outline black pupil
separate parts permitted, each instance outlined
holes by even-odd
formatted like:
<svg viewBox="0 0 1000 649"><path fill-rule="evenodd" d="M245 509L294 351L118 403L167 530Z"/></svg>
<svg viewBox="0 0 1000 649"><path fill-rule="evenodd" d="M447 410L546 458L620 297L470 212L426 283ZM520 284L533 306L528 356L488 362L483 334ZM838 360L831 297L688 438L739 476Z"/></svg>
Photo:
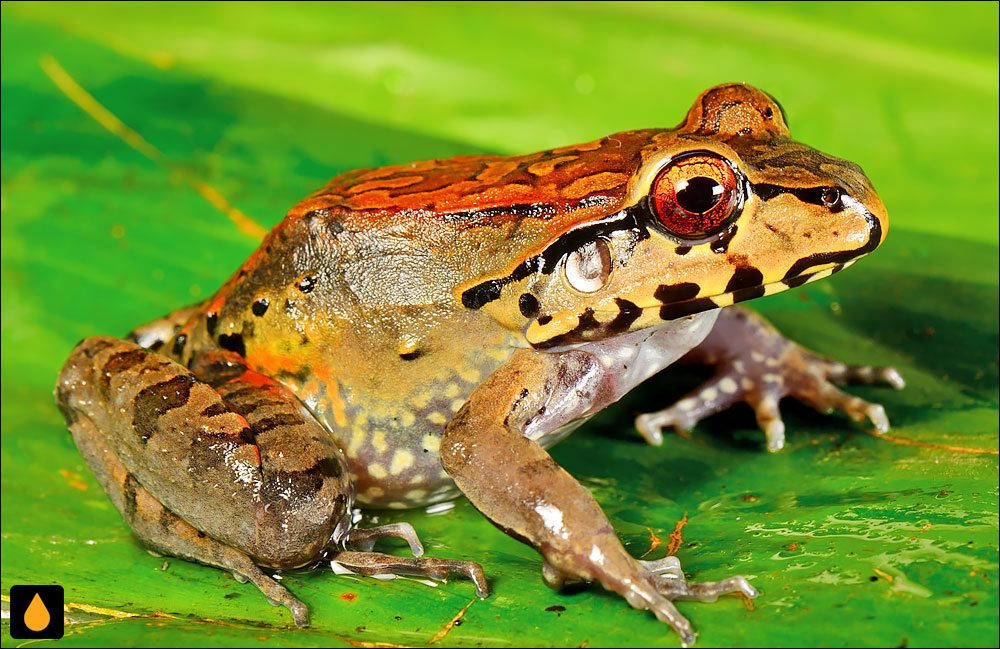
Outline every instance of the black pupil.
<svg viewBox="0 0 1000 649"><path fill-rule="evenodd" d="M706 177L696 177L688 180L686 186L676 193L678 205L688 212L698 214L706 212L716 205L722 197L723 188L716 180Z"/></svg>

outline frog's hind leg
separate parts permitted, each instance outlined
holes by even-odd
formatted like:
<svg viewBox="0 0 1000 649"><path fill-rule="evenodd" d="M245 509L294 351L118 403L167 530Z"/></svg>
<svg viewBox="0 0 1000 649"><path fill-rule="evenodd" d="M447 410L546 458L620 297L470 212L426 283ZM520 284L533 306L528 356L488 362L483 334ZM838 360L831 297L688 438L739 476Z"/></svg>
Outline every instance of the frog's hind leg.
<svg viewBox="0 0 1000 649"><path fill-rule="evenodd" d="M256 565L280 569L301 567L317 560L337 527L349 525L350 483L342 457L326 432L287 389L269 378L247 371L240 358L227 352L199 355L201 366L194 372L156 353L125 341L100 336L81 342L69 357L57 383L56 398L80 449L114 503L140 539L159 551L231 570L239 578L252 580L270 600L288 607L297 625L308 624L306 607L263 573Z"/></svg>
<svg viewBox="0 0 1000 649"><path fill-rule="evenodd" d="M662 429L670 427L686 432L702 419L742 401L748 403L754 410L759 427L766 433L768 451L778 451L785 445L785 429L778 406L784 396L796 397L824 414L840 410L856 421L870 420L877 432L883 433L889 430L889 421L882 406L842 392L835 386L849 382L884 383L901 390L905 383L897 371L890 367L852 366L819 356L786 339L766 320L752 311L739 306L723 309L708 337L683 358L682 362L714 364L717 372L713 378L669 408L637 417L635 425L649 444L659 445L662 441Z"/></svg>
<svg viewBox="0 0 1000 649"><path fill-rule="evenodd" d="M450 574L463 574L474 582L478 595L485 598L489 592L483 569L477 562L422 557L424 549L411 524L404 522L398 522L371 528L356 528L349 531L339 539L341 547L360 548L362 552L347 550L331 553L325 558L331 561L331 566L336 572L342 571L369 576L390 575L414 575L443 580ZM411 558L394 556L371 551L377 541L389 537L405 539L415 556Z"/></svg>
<svg viewBox="0 0 1000 649"><path fill-rule="evenodd" d="M164 507L149 491L142 487L110 448L92 420L73 411L66 410L67 423L78 448L100 484L132 530L148 549L156 552L206 564L231 572L239 582L251 581L273 605L281 605L289 610L297 626L308 626L308 608L283 586L266 575L249 556L202 533Z"/></svg>
<svg viewBox="0 0 1000 649"><path fill-rule="evenodd" d="M462 574L474 582L478 596L484 598L488 596L489 590L483 569L477 562L440 559L431 557L401 557L374 552L343 551L329 556L334 571L346 570L351 573L369 576L390 575L402 575L425 576L444 581L450 574Z"/></svg>
<svg viewBox="0 0 1000 649"><path fill-rule="evenodd" d="M424 549L420 540L411 524L406 522L398 522L371 528L354 528L347 532L341 539L343 545L358 548L366 552L371 551L377 541L386 538L400 538L405 540L408 544L412 553L418 557L423 555Z"/></svg>

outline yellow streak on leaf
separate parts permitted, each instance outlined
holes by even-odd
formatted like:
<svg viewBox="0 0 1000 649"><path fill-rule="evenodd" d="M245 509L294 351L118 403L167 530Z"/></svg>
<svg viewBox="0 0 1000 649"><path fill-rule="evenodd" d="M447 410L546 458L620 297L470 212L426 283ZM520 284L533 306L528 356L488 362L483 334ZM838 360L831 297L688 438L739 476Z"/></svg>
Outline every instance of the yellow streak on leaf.
<svg viewBox="0 0 1000 649"><path fill-rule="evenodd" d="M478 600L474 599L467 604L441 629L426 643L428 644L432 644L439 641L444 638L464 615L471 605Z"/></svg>
<svg viewBox="0 0 1000 649"><path fill-rule="evenodd" d="M890 574L876 568L873 568L873 571L878 575L891 583L894 582L894 577Z"/></svg>
<svg viewBox="0 0 1000 649"><path fill-rule="evenodd" d="M197 177L189 170L171 162L165 155L138 133L123 122L75 81L54 57L47 55L40 59L39 64L44 72L69 99L111 133L131 147L154 162L177 174L190 186L214 207L235 224L239 231L257 240L261 239L267 234L267 230L257 222L229 203L221 194L207 183Z"/></svg>
<svg viewBox="0 0 1000 649"><path fill-rule="evenodd" d="M1000 455L1000 450L994 449L979 449L924 442L921 441L881 434L874 430L867 430L867 432L875 437L899 444L938 449L950 451L974 454L995 455Z"/></svg>
<svg viewBox="0 0 1000 649"><path fill-rule="evenodd" d="M71 602L64 603L64 612L82 611L82 612L104 616L116 619L124 619L136 617L160 617L173 618L175 617L159 612L157 612L152 615L147 615L135 613L114 609L99 607L83 603Z"/></svg>

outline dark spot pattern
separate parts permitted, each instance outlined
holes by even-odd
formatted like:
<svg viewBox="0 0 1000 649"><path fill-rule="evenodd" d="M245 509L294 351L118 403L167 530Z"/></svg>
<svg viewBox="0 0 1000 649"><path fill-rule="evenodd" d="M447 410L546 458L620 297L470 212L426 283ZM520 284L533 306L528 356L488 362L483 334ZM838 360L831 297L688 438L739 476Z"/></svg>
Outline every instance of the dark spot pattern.
<svg viewBox="0 0 1000 649"><path fill-rule="evenodd" d="M246 356L246 351L243 336L241 333L235 333L231 334L223 334L219 335L218 340L219 345L224 349L234 352L242 356Z"/></svg>
<svg viewBox="0 0 1000 649"><path fill-rule="evenodd" d="M260 436L280 426L297 426L306 423L300 416L294 413L279 413L252 423L253 432L255 436Z"/></svg>
<svg viewBox="0 0 1000 649"><path fill-rule="evenodd" d="M253 304L251 308L253 314L258 317L262 317L267 312L269 305L269 300L266 298L258 298Z"/></svg>
<svg viewBox="0 0 1000 649"><path fill-rule="evenodd" d="M203 409L199 416L207 418L213 417L230 412L230 410L223 402L217 402Z"/></svg>
<svg viewBox="0 0 1000 649"><path fill-rule="evenodd" d="M299 280L296 286L299 291L303 293L309 293L315 288L317 281L314 276L306 276Z"/></svg>
<svg viewBox="0 0 1000 649"><path fill-rule="evenodd" d="M659 317L664 320L670 320L717 308L717 306L709 297L703 297L683 302L671 304L666 304L660 308Z"/></svg>
<svg viewBox="0 0 1000 649"><path fill-rule="evenodd" d="M564 344L604 339L621 333L628 330L631 326L642 314L642 308L627 300L616 297L615 301L619 310L614 319L607 323L601 323L595 316L595 311L588 307L579 317L578 325L571 330L535 344L536 348L542 349Z"/></svg>
<svg viewBox="0 0 1000 649"><path fill-rule="evenodd" d="M642 314L642 309L630 301L620 298L616 298L615 301L620 310L619 314L607 325L608 335L613 335L627 331L630 327Z"/></svg>
<svg viewBox="0 0 1000 649"><path fill-rule="evenodd" d="M519 309L522 315L527 318L533 318L538 315L540 307L539 303L536 297L529 293L524 293L519 298Z"/></svg>
<svg viewBox="0 0 1000 649"><path fill-rule="evenodd" d="M143 363L148 358L148 352L140 349L134 349L127 351L119 352L111 356L105 363L102 369L101 384L105 397L107 397L110 387L110 382L112 377L120 373L125 372Z"/></svg>
<svg viewBox="0 0 1000 649"><path fill-rule="evenodd" d="M180 357L182 354L187 342L188 338L186 334L180 334L174 339L174 343L172 348L172 352L174 356Z"/></svg>
<svg viewBox="0 0 1000 649"><path fill-rule="evenodd" d="M133 428L139 436L142 442L146 443L152 435L159 431L158 422L159 418L171 410L185 405L190 397L191 386L196 382L190 374L180 374L168 380L144 388L135 398L133 402Z"/></svg>
<svg viewBox="0 0 1000 649"><path fill-rule="evenodd" d="M735 222L726 229L722 231L710 245L712 251L717 254L723 254L727 252L728 248L738 229L738 225Z"/></svg>
<svg viewBox="0 0 1000 649"><path fill-rule="evenodd" d="M206 315L206 330L209 336L215 337L214 336L217 329L218 321L218 314L215 312L208 312Z"/></svg>
<svg viewBox="0 0 1000 649"><path fill-rule="evenodd" d="M732 292L743 289L749 289L753 288L759 290L757 297L762 296L764 292L763 284L764 280L762 273L759 269L749 266L742 266L737 268L726 287L725 292Z"/></svg>
<svg viewBox="0 0 1000 649"><path fill-rule="evenodd" d="M654 297L662 303L669 304L693 299L700 292L701 288L698 284L690 282L683 282L670 285L660 285L654 293Z"/></svg>
<svg viewBox="0 0 1000 649"><path fill-rule="evenodd" d="M130 472L125 477L122 487L124 500L123 514L126 520L130 522L135 520L137 509L137 491L140 487L138 483Z"/></svg>

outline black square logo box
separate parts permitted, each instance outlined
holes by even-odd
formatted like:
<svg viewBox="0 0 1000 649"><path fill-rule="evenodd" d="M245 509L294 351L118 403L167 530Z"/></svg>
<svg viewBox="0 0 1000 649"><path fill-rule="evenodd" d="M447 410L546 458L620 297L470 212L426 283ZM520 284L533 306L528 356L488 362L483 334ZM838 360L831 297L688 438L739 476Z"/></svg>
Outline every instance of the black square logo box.
<svg viewBox="0 0 1000 649"><path fill-rule="evenodd" d="M10 590L10 636L15 639L58 639L64 636L64 590L62 586L54 585L13 585Z"/></svg>

